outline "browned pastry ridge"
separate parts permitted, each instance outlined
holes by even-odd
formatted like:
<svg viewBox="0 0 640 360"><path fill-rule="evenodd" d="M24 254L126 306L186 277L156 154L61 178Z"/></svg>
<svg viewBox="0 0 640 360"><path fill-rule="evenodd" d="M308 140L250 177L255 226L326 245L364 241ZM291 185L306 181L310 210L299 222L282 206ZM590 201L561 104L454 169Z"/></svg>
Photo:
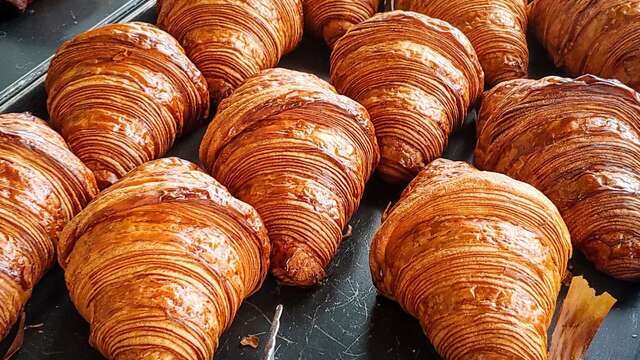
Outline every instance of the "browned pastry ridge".
<svg viewBox="0 0 640 360"><path fill-rule="evenodd" d="M332 86L313 75L282 69L269 69L250 79L221 103L217 114L209 126L200 148L200 157L207 170L237 197L254 206L265 222L272 245L271 264L272 273L281 282L292 285L307 286L316 284L325 277L325 268L333 257L342 239L342 231L358 206L364 191L365 184L376 166L379 156L374 130L365 109L353 100L336 94Z"/></svg>
<svg viewBox="0 0 640 360"><path fill-rule="evenodd" d="M93 174L68 148L63 139L43 121L28 114L0 114L0 340L5 336L29 298L34 286L53 263L58 234L66 223L88 203L98 192Z"/></svg>
<svg viewBox="0 0 640 360"><path fill-rule="evenodd" d="M159 0L158 5L158 25L175 36L184 47L188 55L202 72L207 80L212 99L217 102L230 95L232 91L248 78L264 69L276 66L282 56L294 49L302 38L303 24L302 0Z"/></svg>
<svg viewBox="0 0 640 360"><path fill-rule="evenodd" d="M419 319L423 329L438 352L447 360L479 359L547 360L547 330L554 312L556 301L572 250L567 228L553 203L532 186L496 173L479 171L465 163L439 159L427 166L404 191L399 201L388 213L373 241L370 256L371 273L376 287L386 296L397 301L407 312Z"/></svg>
<svg viewBox="0 0 640 360"><path fill-rule="evenodd" d="M442 155L450 133L463 124L470 106L475 103L483 88L483 73L473 48L462 32L443 21L412 12L396 11L378 14L354 27L337 42L331 56L331 80L338 92L358 101L367 109L374 124L382 157L378 171L386 181L400 183L409 181L428 163Z"/></svg>
<svg viewBox="0 0 640 360"><path fill-rule="evenodd" d="M475 153L475 161L479 168L497 171L531 184L547 195L558 207L571 233L574 246L581 251L602 271L619 279L640 281L640 94L616 81L608 81L592 76L584 76L575 80L553 77L536 80L515 80L501 84L485 95L479 115L478 126L478 141Z"/></svg>
<svg viewBox="0 0 640 360"><path fill-rule="evenodd" d="M640 7L640 0L535 0L529 6L530 26L557 66L564 69L573 75L592 74L606 78L615 78L640 91Z"/></svg>
<svg viewBox="0 0 640 360"><path fill-rule="evenodd" d="M487 85L492 86L502 81L527 77L529 57L526 35L527 25L527 15L526 0L395 0L395 8L420 12L426 15L446 21L458 28L468 37L474 48L484 71Z"/></svg>
<svg viewBox="0 0 640 360"><path fill-rule="evenodd" d="M323 38L329 47L333 47L336 41L346 33L352 26L361 22L369 18L375 14L380 6L382 0L303 0L305 23L306 26L315 36Z"/></svg>
<svg viewBox="0 0 640 360"><path fill-rule="evenodd" d="M83 211L66 226L60 237L59 261L65 270L65 278L71 299L80 313L91 325L90 341L106 358L123 360L150 359L208 360L213 358L221 334L231 323L242 301L260 287L268 271L270 246L265 227L255 209L232 197L226 189L192 163L174 157L147 162L103 192Z"/></svg>
<svg viewBox="0 0 640 360"><path fill-rule="evenodd" d="M94 173L100 187L105 188L139 165L164 155L178 137L197 125L209 114L209 97L205 80L202 75L186 56L177 41L168 34L152 25L140 23L110 25L83 33L61 46L52 61L46 81L49 112L53 126L61 132L73 151Z"/></svg>

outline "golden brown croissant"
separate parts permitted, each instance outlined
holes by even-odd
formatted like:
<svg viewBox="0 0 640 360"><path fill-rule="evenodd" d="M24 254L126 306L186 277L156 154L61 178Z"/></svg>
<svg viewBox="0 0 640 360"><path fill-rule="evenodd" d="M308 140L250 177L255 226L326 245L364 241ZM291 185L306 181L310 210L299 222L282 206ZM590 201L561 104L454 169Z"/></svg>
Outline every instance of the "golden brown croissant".
<svg viewBox="0 0 640 360"><path fill-rule="evenodd" d="M28 114L1 114L0 119L0 339L6 335L10 327L16 320L22 307L30 297L33 288L53 262L55 246L58 236L64 225L90 201L97 193L96 183L92 173L68 148L63 139L43 121Z"/></svg>
<svg viewBox="0 0 640 360"><path fill-rule="evenodd" d="M475 154L476 164L481 168L500 172L529 183L545 193L558 207L571 232L574 246L579 249L602 271L617 278L640 281L640 94L616 81L606 81L593 76L584 76L575 80L553 77L536 80L515 80L501 84L489 92L483 100L478 123L478 142Z"/></svg>
<svg viewBox="0 0 640 360"><path fill-rule="evenodd" d="M382 158L378 170L384 179L391 182L406 182L412 179L424 166L443 153L449 134L463 124L469 108L481 93L483 88L483 73L472 46L461 32L445 22L412 12L395 11L377 15L355 26L337 42L331 57L331 79L338 92L358 101L367 108L375 127Z"/></svg>
<svg viewBox="0 0 640 360"><path fill-rule="evenodd" d="M65 270L65 278L71 299L82 316L91 324L90 342L108 359L157 359L212 360L221 334L231 323L242 301L260 287L268 270L270 245L264 225L254 209L232 197L224 187L189 162L174 157L149 162L139 167L104 192L65 227L60 239L59 261Z"/></svg>
<svg viewBox="0 0 640 360"><path fill-rule="evenodd" d="M352 26L361 22L369 18L375 14L380 6L382 0L303 0L305 20L305 24L315 36L323 37L329 47L333 47L334 43L348 31Z"/></svg>
<svg viewBox="0 0 640 360"><path fill-rule="evenodd" d="M106 187L140 164L162 156L172 145L177 137L194 127L209 114L209 98L205 79L187 57L178 43L168 34L151 25L142 23L130 23L105 26L79 35L59 48L51 63L46 81L49 112L53 126L59 130L73 151L94 173L101 189Z"/></svg>
<svg viewBox="0 0 640 360"><path fill-rule="evenodd" d="M371 273L376 287L386 296L397 301L409 313L419 319L426 334L444 359L509 359L538 360L547 359L547 330L554 312L556 300L572 249L568 231L557 209L544 195L532 187L501 174L479 171L464 163L440 159L433 162L415 178L385 218L373 241L370 256Z"/></svg>
<svg viewBox="0 0 640 360"><path fill-rule="evenodd" d="M529 15L531 28L550 55L556 66L561 67L573 75L592 74L607 78L615 78L640 91L640 54L638 50L640 46L640 0L535 0L529 6Z"/></svg>
<svg viewBox="0 0 640 360"><path fill-rule="evenodd" d="M469 39L473 45L485 74L487 85L492 86L502 81L527 77L529 56L526 37L527 21L526 0L395 0L396 9L416 11L432 17L444 20L459 28Z"/></svg>
<svg viewBox="0 0 640 360"><path fill-rule="evenodd" d="M374 129L364 108L353 100L336 94L332 86L312 75L283 69L269 69L250 79L219 105L218 113L208 128L200 149L200 157L208 171L236 196L254 206L264 219L272 245L271 265L274 276L283 283L304 286L314 285L325 277L325 268L336 252L342 238L342 230L358 206L367 180L375 168L379 158Z"/></svg>
<svg viewBox="0 0 640 360"><path fill-rule="evenodd" d="M175 36L185 48L189 56L203 73L207 80L212 99L217 102L230 95L232 91L248 78L267 68L274 67L283 55L294 49L302 38L303 26L302 0L160 0L158 4L158 25Z"/></svg>

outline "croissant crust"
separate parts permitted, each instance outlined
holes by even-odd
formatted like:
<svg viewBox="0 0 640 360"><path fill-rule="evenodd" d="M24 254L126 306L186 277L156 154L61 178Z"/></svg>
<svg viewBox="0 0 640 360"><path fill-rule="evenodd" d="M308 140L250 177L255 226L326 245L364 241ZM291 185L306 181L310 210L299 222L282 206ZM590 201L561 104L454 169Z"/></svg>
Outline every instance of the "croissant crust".
<svg viewBox="0 0 640 360"><path fill-rule="evenodd" d="M316 36L323 38L329 47L333 47L334 43L348 31L352 26L361 22L369 18L375 14L380 6L382 0L303 0L305 20L306 27Z"/></svg>
<svg viewBox="0 0 640 360"><path fill-rule="evenodd" d="M254 209L231 196L226 189L191 163L174 157L146 163L130 173L120 181L102 193L63 230L60 241L59 261L65 270L65 278L71 299L82 316L91 324L90 342L108 359L190 359L207 360L213 357L221 333L231 322L242 300L261 287L268 268L270 247L265 227Z"/></svg>
<svg viewBox="0 0 640 360"><path fill-rule="evenodd" d="M226 97L245 80L264 69L274 67L283 55L294 49L302 38L303 24L302 0L160 0L158 4L158 25L172 34L185 48L189 56L206 77L212 99L217 102Z"/></svg>
<svg viewBox="0 0 640 360"><path fill-rule="evenodd" d="M97 194L96 183L92 173L69 149L61 137L41 120L29 114L0 114L0 339L5 336L31 294L32 289L52 263L58 235L64 225Z"/></svg>
<svg viewBox="0 0 640 360"><path fill-rule="evenodd" d="M395 300L409 313L418 318L427 336L444 359L546 359L547 330L554 312L556 300L571 252L569 233L555 206L540 192L528 185L499 174L479 171L464 163L440 159L427 166L404 191L399 201L388 213L374 238L370 254L370 265L374 283L383 294Z"/></svg>
<svg viewBox="0 0 640 360"><path fill-rule="evenodd" d="M52 60L45 83L48 95L48 107L52 125L61 132L73 151L95 174L99 184L103 189L142 163L162 156L172 145L177 137L195 127L209 114L209 98L206 83L198 69L191 63L178 43L168 34L152 25L141 23L109 25L80 34L60 47Z"/></svg>
<svg viewBox="0 0 640 360"><path fill-rule="evenodd" d="M478 128L478 142L475 154L476 163L480 168L494 170L531 184L547 195L558 207L571 232L574 246L583 252L601 271L620 279L640 280L640 143L640 94L616 81L609 81L588 75L573 80L551 76L540 80L516 80L499 85L485 96L479 115Z"/></svg>
<svg viewBox="0 0 640 360"><path fill-rule="evenodd" d="M467 38L458 30L445 22L412 12L395 11L378 14L354 27L337 42L331 56L331 80L338 92L356 100L367 108L375 127L382 158L378 170L384 179L391 182L409 182L426 164L443 154L449 134L463 124L469 109L483 90L483 73L474 50Z"/></svg>
<svg viewBox="0 0 640 360"><path fill-rule="evenodd" d="M283 283L304 286L314 285L325 277L325 268L335 253L342 238L342 230L358 206L367 180L375 168L379 158L374 130L365 109L353 100L336 94L332 86L312 75L284 69L269 69L250 79L220 104L218 112L208 129L200 148L200 158L209 172L239 198L254 206L265 221L273 247L271 258L273 275Z"/></svg>

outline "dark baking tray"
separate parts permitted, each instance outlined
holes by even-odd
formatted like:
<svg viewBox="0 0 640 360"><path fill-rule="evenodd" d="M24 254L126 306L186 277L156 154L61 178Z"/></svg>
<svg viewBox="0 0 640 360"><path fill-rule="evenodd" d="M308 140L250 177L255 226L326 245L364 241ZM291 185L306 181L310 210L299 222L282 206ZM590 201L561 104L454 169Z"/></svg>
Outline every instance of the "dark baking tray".
<svg viewBox="0 0 640 360"><path fill-rule="evenodd" d="M305 290L280 286L269 276L262 289L243 304L232 326L221 339L216 359L261 359L261 351L275 306L281 303L285 308L275 357L280 360L315 359L435 359L439 358L420 328L417 321L402 311L398 305L379 296L371 281L368 264L368 252L370 241L379 225L381 213L389 203L397 198L401 189L387 185L374 176L369 183L360 207L350 223L353 228L353 236L343 242L328 271L328 278L322 286ZM19 360L52 359L101 359L100 355L88 345L88 325L75 310L67 295L61 270L56 267L40 282L26 308L27 322L24 345L15 358ZM583 274L600 291L607 290L619 300L593 341L587 358L595 360L611 359L622 360L640 359L640 302L638 286L613 280L597 272L577 253L571 263L571 271L575 274ZM327 80L329 51L318 40L306 38L297 50L283 59L279 66L314 73ZM0 111L29 111L47 119L44 90L40 79L10 102L0 107ZM452 159L470 161L475 143L474 112L463 128L452 136L444 157ZM200 129L180 140L169 154L197 162L197 149L204 130ZM551 66L537 43L531 41L532 63L531 76L536 78L549 74L562 74ZM261 347L257 350L239 347L240 338L247 335L259 335ZM153 22L155 16L153 8L131 16L137 20Z"/></svg>

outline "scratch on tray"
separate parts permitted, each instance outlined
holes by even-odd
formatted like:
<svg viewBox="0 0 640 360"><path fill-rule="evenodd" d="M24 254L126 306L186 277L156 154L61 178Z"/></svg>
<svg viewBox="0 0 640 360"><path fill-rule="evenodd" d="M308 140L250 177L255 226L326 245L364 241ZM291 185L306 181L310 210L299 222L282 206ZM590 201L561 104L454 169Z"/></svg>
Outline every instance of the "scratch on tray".
<svg viewBox="0 0 640 360"><path fill-rule="evenodd" d="M354 354L350 352L350 350L365 334L365 332L363 332L357 337L346 347L342 353L349 356L358 356L356 357L362 356L360 355L365 353Z"/></svg>
<svg viewBox="0 0 640 360"><path fill-rule="evenodd" d="M256 310L269 324L270 326L271 324L271 319L264 313L262 309L261 309L256 305L249 301L245 301L244 303L250 306Z"/></svg>
<svg viewBox="0 0 640 360"><path fill-rule="evenodd" d="M318 325L314 325L315 329L316 328L323 334L333 341L341 346L342 346L343 349L347 347L340 341L334 337L332 336L319 326Z"/></svg>

